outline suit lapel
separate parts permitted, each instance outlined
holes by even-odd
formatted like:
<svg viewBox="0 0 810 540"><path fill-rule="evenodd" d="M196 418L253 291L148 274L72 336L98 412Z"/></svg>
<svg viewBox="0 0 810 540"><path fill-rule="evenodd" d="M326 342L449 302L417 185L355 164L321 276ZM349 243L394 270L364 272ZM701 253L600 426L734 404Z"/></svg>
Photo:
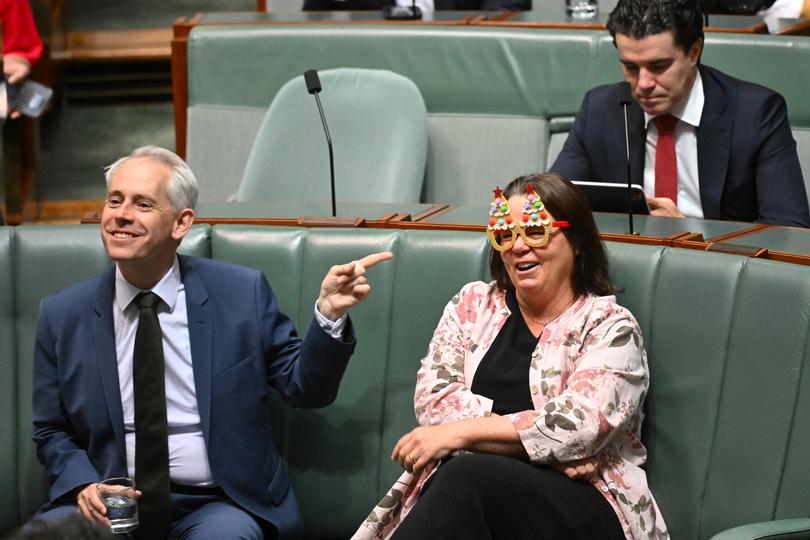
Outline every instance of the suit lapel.
<svg viewBox="0 0 810 540"><path fill-rule="evenodd" d="M196 394L199 414L203 432L207 442L210 431L211 415L212 361L212 342L213 324L211 310L207 303L208 299L207 292L196 270L196 265L193 260L187 257L179 256L181 275L185 290L189 333Z"/></svg>
<svg viewBox="0 0 810 540"><path fill-rule="evenodd" d="M92 322L92 327L95 357L96 364L99 370L102 389L119 453L120 464L126 471L126 457L122 408L118 374L117 355L115 343L114 325L112 311L113 301L115 268L102 276L96 299L96 303L94 308L95 316Z"/></svg>
<svg viewBox="0 0 810 540"><path fill-rule="evenodd" d="M704 90L704 106L697 132L698 169L701 202L704 217L708 219L722 219L721 207L722 196L726 180L730 150L731 131L733 126L731 115L726 114L727 102L724 90L717 82L708 69L701 67L700 71Z"/></svg>

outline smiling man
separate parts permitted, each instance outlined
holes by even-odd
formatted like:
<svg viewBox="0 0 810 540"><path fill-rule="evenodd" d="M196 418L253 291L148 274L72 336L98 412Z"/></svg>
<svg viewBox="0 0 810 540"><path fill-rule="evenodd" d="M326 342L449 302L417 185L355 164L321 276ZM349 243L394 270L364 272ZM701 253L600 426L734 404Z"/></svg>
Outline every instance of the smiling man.
<svg viewBox="0 0 810 540"><path fill-rule="evenodd" d="M620 0L607 21L621 63L624 78L630 85L634 100L628 109L631 170L632 182L643 184L653 215L744 221L810 227L807 198L796 149L787 118L787 107L781 95L764 87L739 80L700 63L704 42L701 13L695 0ZM623 107L619 105L617 85L604 85L588 92L561 152L551 169L574 180L617 182L627 181Z"/></svg>
<svg viewBox="0 0 810 540"><path fill-rule="evenodd" d="M176 154L158 147L142 147L108 167L107 192L101 223L101 238L115 267L106 273L53 294L41 302L35 345L33 409L34 439L51 485L49 501L36 517L53 522L77 511L88 520L110 524L96 484L105 478L130 476L136 479L140 524L134 536L147 539L296 538L302 533L301 516L280 457L273 443L268 412L271 385L294 407L322 407L333 401L356 340L346 311L370 294L365 269L392 257L388 252L369 255L358 261L332 267L324 278L306 338L299 339L291 321L281 313L264 275L255 270L211 260L177 255L177 248L193 223L198 186L191 170Z"/></svg>

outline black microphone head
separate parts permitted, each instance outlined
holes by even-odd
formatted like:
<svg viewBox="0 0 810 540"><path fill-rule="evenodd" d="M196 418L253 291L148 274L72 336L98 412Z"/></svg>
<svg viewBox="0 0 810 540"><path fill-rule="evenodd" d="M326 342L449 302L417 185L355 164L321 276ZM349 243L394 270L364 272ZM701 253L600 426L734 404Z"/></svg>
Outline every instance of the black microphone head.
<svg viewBox="0 0 810 540"><path fill-rule="evenodd" d="M617 85L617 101L620 106L625 105L629 105L632 101L632 95L631 88L629 82L623 81Z"/></svg>
<svg viewBox="0 0 810 540"><path fill-rule="evenodd" d="M316 70L308 70L304 73L304 77L307 88L308 93L313 94L320 92L322 90L320 81Z"/></svg>

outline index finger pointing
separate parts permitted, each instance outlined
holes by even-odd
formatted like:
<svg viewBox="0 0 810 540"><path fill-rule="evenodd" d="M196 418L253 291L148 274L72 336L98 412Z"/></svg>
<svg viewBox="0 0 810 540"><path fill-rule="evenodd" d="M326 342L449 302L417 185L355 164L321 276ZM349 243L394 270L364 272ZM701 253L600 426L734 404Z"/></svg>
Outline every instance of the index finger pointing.
<svg viewBox="0 0 810 540"><path fill-rule="evenodd" d="M356 262L365 268L369 268L379 263L393 258L394 254L391 252L385 251L387 252L380 252L371 254L364 257Z"/></svg>

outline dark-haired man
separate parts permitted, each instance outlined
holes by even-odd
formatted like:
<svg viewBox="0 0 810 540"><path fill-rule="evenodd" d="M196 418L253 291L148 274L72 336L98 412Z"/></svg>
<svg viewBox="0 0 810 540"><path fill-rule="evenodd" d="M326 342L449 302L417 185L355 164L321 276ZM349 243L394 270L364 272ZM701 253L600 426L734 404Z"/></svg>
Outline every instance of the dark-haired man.
<svg viewBox="0 0 810 540"><path fill-rule="evenodd" d="M790 131L785 101L780 94L758 85L738 80L700 63L703 44L702 15L695 0L620 0L607 22L620 59L625 80L629 82L634 99L628 112L632 180L643 184L653 215L759 222L779 225L810 226L810 215L795 142ZM624 115L617 98L617 85L605 85L587 92L573 128L551 170L575 180L596 181L620 181L626 178Z"/></svg>

